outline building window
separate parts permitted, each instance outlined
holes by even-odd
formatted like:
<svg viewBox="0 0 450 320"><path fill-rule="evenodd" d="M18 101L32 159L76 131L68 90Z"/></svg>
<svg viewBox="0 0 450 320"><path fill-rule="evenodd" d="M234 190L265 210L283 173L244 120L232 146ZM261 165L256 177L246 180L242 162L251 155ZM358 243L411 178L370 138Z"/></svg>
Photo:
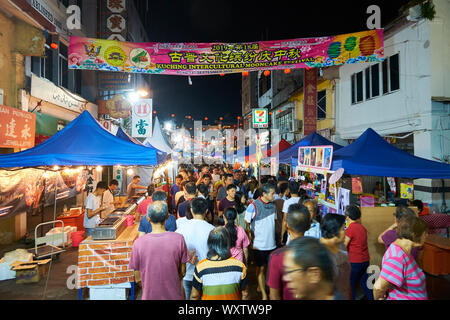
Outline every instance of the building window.
<svg viewBox="0 0 450 320"><path fill-rule="evenodd" d="M82 71L80 70L73 70L74 76L74 92L81 95L81 91L82 75Z"/></svg>
<svg viewBox="0 0 450 320"><path fill-rule="evenodd" d="M317 119L320 120L326 119L326 90L321 90L323 91L319 91L317 97Z"/></svg>
<svg viewBox="0 0 450 320"><path fill-rule="evenodd" d="M352 75L351 79L352 97L352 104L363 101L363 73L362 71Z"/></svg>
<svg viewBox="0 0 450 320"><path fill-rule="evenodd" d="M49 80L52 81L52 74L53 68L52 57L53 51L50 47L51 40L49 36L49 38L46 42L45 47L45 52L43 57L32 57L32 72L38 76Z"/></svg>
<svg viewBox="0 0 450 320"><path fill-rule="evenodd" d="M374 97L379 96L379 86L380 88L379 81L379 64L375 64L365 69L365 94L366 100Z"/></svg>
<svg viewBox="0 0 450 320"><path fill-rule="evenodd" d="M58 73L58 85L62 86L68 89L68 75L69 77L68 68L68 48L64 44L60 43L59 49L58 62L59 66Z"/></svg>
<svg viewBox="0 0 450 320"><path fill-rule="evenodd" d="M259 79L259 97L263 96L271 87L271 74L270 74L267 76L261 74L261 77Z"/></svg>
<svg viewBox="0 0 450 320"><path fill-rule="evenodd" d="M400 88L399 71L399 53L390 57L388 57L381 63L375 64L368 67L363 71L356 73L351 76L351 100L352 104L380 96L380 88L383 94L389 93L399 89ZM363 80L364 82L364 89L365 93L363 95Z"/></svg>
<svg viewBox="0 0 450 320"><path fill-rule="evenodd" d="M293 121L292 116L292 112L291 110L287 110L280 114L280 116L277 116L276 119L276 123L277 127L280 132L280 133L284 133L293 131L292 124Z"/></svg>
<svg viewBox="0 0 450 320"><path fill-rule="evenodd" d="M385 59L382 63L382 70L383 94L384 94L400 89L399 70L399 53L389 57Z"/></svg>

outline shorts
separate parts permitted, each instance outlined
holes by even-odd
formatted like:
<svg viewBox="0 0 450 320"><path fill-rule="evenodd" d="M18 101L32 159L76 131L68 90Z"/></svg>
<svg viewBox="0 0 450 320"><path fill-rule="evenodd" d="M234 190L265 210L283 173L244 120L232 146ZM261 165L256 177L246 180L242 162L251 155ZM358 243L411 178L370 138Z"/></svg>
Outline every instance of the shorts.
<svg viewBox="0 0 450 320"><path fill-rule="evenodd" d="M268 264L269 259L270 255L275 249L269 250L260 250L254 249L253 251L253 255L254 261L256 266L261 267Z"/></svg>

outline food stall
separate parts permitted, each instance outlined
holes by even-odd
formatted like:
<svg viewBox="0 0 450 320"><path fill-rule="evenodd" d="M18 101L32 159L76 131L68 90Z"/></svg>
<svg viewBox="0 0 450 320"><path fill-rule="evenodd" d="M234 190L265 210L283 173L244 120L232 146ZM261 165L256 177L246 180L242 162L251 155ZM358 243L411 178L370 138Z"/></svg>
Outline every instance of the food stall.
<svg viewBox="0 0 450 320"><path fill-rule="evenodd" d="M369 128L357 139L351 144L333 153L333 160L331 168L333 171L343 168L346 175L359 176L392 177L415 179L421 178L438 179L450 178L450 165L417 157L401 150L393 146L386 141L373 130ZM384 245L377 243L377 239L380 233L394 223L395 204L388 202L366 206L362 203L360 195L361 207L361 222L367 230L368 234L368 240L369 252L371 259L371 264L380 265L384 252ZM424 247L424 255L428 253L426 247ZM352 190L352 182L350 182L349 189ZM411 208L417 212L417 208L413 207Z"/></svg>
<svg viewBox="0 0 450 320"><path fill-rule="evenodd" d="M35 147L16 153L0 155L0 168L7 170L17 170L25 168L39 169L46 172L70 170L75 168L90 172L94 172L103 166L110 166L119 165L127 167L139 165L152 166L157 164L156 150L120 139L106 131L87 111L85 111L56 134ZM133 280L133 272L124 268L128 266L129 256L128 252L138 235L137 224L126 226L126 220L122 216L120 226L117 221L107 227L114 239L93 240L91 236L79 248L80 263L89 263L83 257L93 258L92 265L97 257L89 257L85 249L89 246L108 246L111 254L111 260L120 260L121 264L114 262L121 269L117 275L122 277L104 279L102 285L107 281L110 289L125 283L128 287ZM109 215L117 214L123 216L135 210L136 204L132 204L123 209L119 209ZM97 281L99 271L87 269L84 278L91 276ZM93 289L101 285L97 282L85 283L78 279L77 283ZM53 187L55 191L55 207L53 220L56 220L56 201L60 195L56 182ZM79 224L80 212L76 210L74 220L75 225ZM51 270L51 260L47 269ZM99 248L92 247L93 250L101 250ZM116 232L110 230L117 227ZM93 188L93 180L92 185L91 193Z"/></svg>

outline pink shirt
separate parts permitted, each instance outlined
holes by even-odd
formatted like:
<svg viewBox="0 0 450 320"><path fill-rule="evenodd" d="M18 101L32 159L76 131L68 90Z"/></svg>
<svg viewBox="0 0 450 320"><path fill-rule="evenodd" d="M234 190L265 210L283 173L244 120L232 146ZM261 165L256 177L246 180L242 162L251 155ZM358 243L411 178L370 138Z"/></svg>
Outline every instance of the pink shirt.
<svg viewBox="0 0 450 320"><path fill-rule="evenodd" d="M380 277L389 282L393 285L393 289L389 289L387 300L427 300L428 298L426 288L426 278L423 271L418 266L415 260L409 255L399 246L393 243L392 243L384 254L382 262L382 268Z"/></svg>
<svg viewBox="0 0 450 320"><path fill-rule="evenodd" d="M148 199L143 200L139 205L136 211L142 215L148 214L147 213L148 207L152 202L152 198L148 198Z"/></svg>
<svg viewBox="0 0 450 320"><path fill-rule="evenodd" d="M232 247L230 250L231 256L243 262L244 262L244 260L243 249L249 246L250 242L247 235L242 227L238 226L236 226L237 232L237 238L235 247Z"/></svg>
<svg viewBox="0 0 450 320"><path fill-rule="evenodd" d="M181 281L178 272L180 265L186 263L189 259L189 255L183 235L173 232L165 232L157 234L149 233L137 239L133 244L130 261L129 268L135 270L140 271L142 282L142 300L183 300L184 296L181 285Z"/></svg>

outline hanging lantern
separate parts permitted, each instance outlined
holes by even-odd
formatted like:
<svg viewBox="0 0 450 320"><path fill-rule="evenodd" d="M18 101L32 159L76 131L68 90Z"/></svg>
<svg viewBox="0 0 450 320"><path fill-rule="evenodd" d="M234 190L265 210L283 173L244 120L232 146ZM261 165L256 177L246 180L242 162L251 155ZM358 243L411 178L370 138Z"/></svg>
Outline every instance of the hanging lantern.
<svg viewBox="0 0 450 320"><path fill-rule="evenodd" d="M265 70L264 73L265 76L269 76L270 74L270 70Z"/></svg>
<svg viewBox="0 0 450 320"><path fill-rule="evenodd" d="M220 117L219 120L222 121L223 119L223 117Z"/></svg>
<svg viewBox="0 0 450 320"><path fill-rule="evenodd" d="M155 109L153 112L155 115L157 113Z"/></svg>
<svg viewBox="0 0 450 320"><path fill-rule="evenodd" d="M56 43L52 43L51 42L50 47L55 50L58 49L58 44Z"/></svg>
<svg viewBox="0 0 450 320"><path fill-rule="evenodd" d="M236 118L239 120L242 118L239 116Z"/></svg>
<svg viewBox="0 0 450 320"><path fill-rule="evenodd" d="M291 71L291 69L284 69L284 73L287 74L289 74Z"/></svg>
<svg viewBox="0 0 450 320"><path fill-rule="evenodd" d="M173 114L171 114L172 119L175 115Z"/></svg>
<svg viewBox="0 0 450 320"><path fill-rule="evenodd" d="M243 71L242 74L244 76L248 76L248 71Z"/></svg>
<svg viewBox="0 0 450 320"><path fill-rule="evenodd" d="M225 74L224 73L220 73L220 76L224 76Z"/></svg>

